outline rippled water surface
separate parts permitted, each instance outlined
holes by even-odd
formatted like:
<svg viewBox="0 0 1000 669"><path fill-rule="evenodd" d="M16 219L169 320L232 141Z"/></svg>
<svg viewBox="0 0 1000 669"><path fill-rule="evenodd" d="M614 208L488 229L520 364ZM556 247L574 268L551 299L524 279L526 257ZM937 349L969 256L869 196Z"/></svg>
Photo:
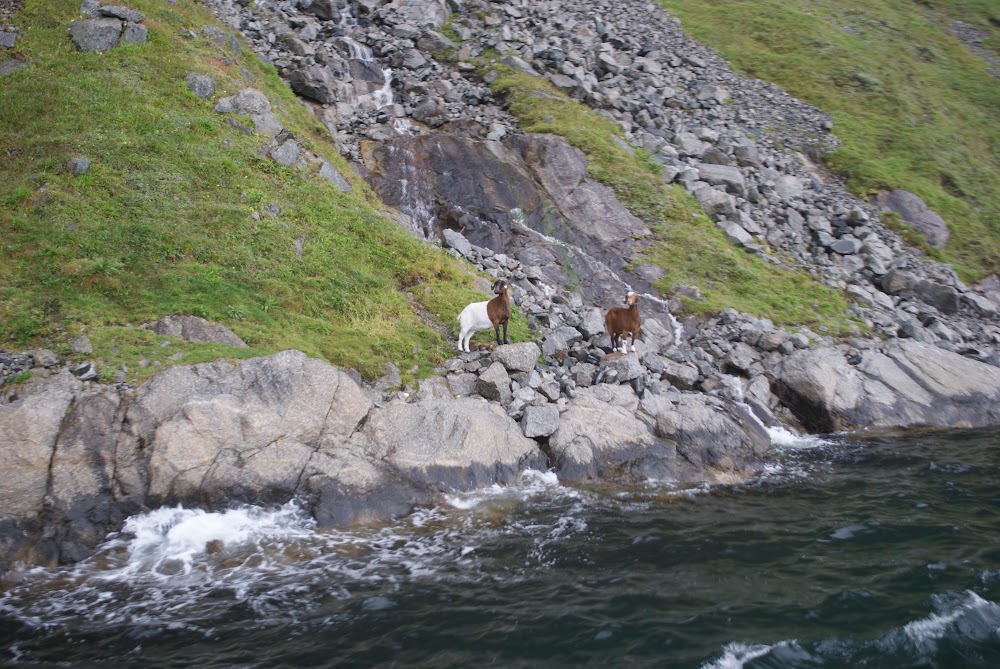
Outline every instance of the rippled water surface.
<svg viewBox="0 0 1000 669"><path fill-rule="evenodd" d="M654 482L633 491L562 487L551 474L528 473L518 486L455 497L389 527L346 533L317 531L293 505L269 510L246 508L219 514L164 508L132 520L92 558L70 569L24 571L20 582L0 595L0 662L26 666L259 667L410 666L785 668L888 667L1000 667L1000 432L981 432L861 442L794 443L762 479L740 487L675 488Z"/></svg>

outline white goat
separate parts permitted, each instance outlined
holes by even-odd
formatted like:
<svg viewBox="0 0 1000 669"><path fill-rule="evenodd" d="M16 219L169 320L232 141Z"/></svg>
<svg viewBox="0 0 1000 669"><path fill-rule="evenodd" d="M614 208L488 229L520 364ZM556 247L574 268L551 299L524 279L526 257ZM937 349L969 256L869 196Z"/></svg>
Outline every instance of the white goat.
<svg viewBox="0 0 1000 669"><path fill-rule="evenodd" d="M497 344L509 343L507 336L507 327L511 312L509 297L507 291L509 285L505 279L499 279L492 284L492 290L497 296L488 301L472 303L466 306L457 318L461 329L458 344L459 351L470 352L469 341L476 332L494 328ZM500 329L503 325L503 341L501 342Z"/></svg>

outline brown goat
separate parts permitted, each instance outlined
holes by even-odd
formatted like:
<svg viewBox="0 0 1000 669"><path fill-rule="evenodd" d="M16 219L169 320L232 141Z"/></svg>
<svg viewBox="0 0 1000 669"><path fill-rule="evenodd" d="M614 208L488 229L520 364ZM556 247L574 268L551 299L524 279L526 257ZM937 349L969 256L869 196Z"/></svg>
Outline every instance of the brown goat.
<svg viewBox="0 0 1000 669"><path fill-rule="evenodd" d="M633 353L636 349L634 340L639 333L640 323L640 317L637 305L638 295L633 291L628 291L624 299L625 308L613 308L609 310L605 318L605 325L611 339L612 353L618 350L618 343L620 339L623 353L627 353L628 346L625 340L625 335L630 333Z"/></svg>
<svg viewBox="0 0 1000 669"><path fill-rule="evenodd" d="M490 321L494 327L497 344L509 344L507 329L511 313L511 307L508 292L509 283L503 279L497 279L490 288L497 295L487 303L487 313ZM500 328L501 324L503 328L503 341L500 340Z"/></svg>

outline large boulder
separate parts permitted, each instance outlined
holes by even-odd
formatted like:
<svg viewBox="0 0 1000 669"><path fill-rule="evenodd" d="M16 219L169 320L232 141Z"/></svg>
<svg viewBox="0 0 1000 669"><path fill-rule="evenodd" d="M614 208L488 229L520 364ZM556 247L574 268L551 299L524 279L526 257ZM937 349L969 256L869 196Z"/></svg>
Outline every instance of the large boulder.
<svg viewBox="0 0 1000 669"><path fill-rule="evenodd" d="M172 336L191 342L218 343L236 347L247 348L247 344L228 328L222 324L191 315L170 315L141 327L161 335Z"/></svg>
<svg viewBox="0 0 1000 669"><path fill-rule="evenodd" d="M336 81L330 71L324 67L316 65L294 70L288 75L289 86L298 94L324 104L335 102L337 98L337 90Z"/></svg>
<svg viewBox="0 0 1000 669"><path fill-rule="evenodd" d="M475 398L460 398L449 400L432 400L410 403L395 401L372 411L361 434L366 441L366 451L371 461L384 463L395 471L396 476L415 486L423 486L439 491L463 491L485 486L512 482L524 468L545 469L546 459L535 442L523 436L521 429L498 404Z"/></svg>
<svg viewBox="0 0 1000 669"><path fill-rule="evenodd" d="M426 26L432 29L438 28L446 22L450 14L449 3L445 0L393 0L389 5L399 17L400 21L420 26Z"/></svg>
<svg viewBox="0 0 1000 669"><path fill-rule="evenodd" d="M878 206L898 213L902 220L911 226L927 239L928 244L936 248L942 248L947 245L950 235L950 231L945 221L918 196L906 190L897 189L890 191L880 191L873 199Z"/></svg>
<svg viewBox="0 0 1000 669"><path fill-rule="evenodd" d="M783 359L775 371L775 392L808 430L818 433L864 429L891 429L920 427L967 428L994 425L1000 422L1000 369L936 347L913 341L899 341L878 349L865 350L849 361L842 348L829 348L799 351Z"/></svg>
<svg viewBox="0 0 1000 669"><path fill-rule="evenodd" d="M533 341L499 346L492 352L492 359L501 363L508 372L529 372L533 370L541 352L538 346Z"/></svg>
<svg viewBox="0 0 1000 669"><path fill-rule="evenodd" d="M131 404L129 413L148 458L148 498L155 504L189 501L217 504L230 500L258 503L285 501L296 493L299 479L313 452L346 442L372 407L370 400L347 374L296 351L288 351L265 358L256 358L235 366L222 362L168 369L145 384Z"/></svg>
<svg viewBox="0 0 1000 669"><path fill-rule="evenodd" d="M627 482L637 482L650 478L672 478L675 473L676 448L673 443L657 439L652 429L635 415L638 399L629 387L603 385L580 390L561 415L558 428L549 438L549 447L553 460L551 464L560 479L569 482L617 479Z"/></svg>
<svg viewBox="0 0 1000 669"><path fill-rule="evenodd" d="M732 402L702 394L682 394L677 402L657 401L645 402L643 407L655 420L656 436L675 442L679 457L692 468L692 474L704 479L721 482L733 482L745 480L748 473L759 469L771 444L769 435L759 422L743 407Z"/></svg>
<svg viewBox="0 0 1000 669"><path fill-rule="evenodd" d="M257 131L272 138L277 136L282 130L282 125L274 114L270 103L266 96L260 90L248 87L233 95L223 98L218 101L214 109L220 113L231 113L250 116Z"/></svg>
<svg viewBox="0 0 1000 669"><path fill-rule="evenodd" d="M113 49L117 44L123 29L123 22L116 18L95 18L93 19L83 19L72 22L70 26L70 36L77 49L84 52L103 52Z"/></svg>

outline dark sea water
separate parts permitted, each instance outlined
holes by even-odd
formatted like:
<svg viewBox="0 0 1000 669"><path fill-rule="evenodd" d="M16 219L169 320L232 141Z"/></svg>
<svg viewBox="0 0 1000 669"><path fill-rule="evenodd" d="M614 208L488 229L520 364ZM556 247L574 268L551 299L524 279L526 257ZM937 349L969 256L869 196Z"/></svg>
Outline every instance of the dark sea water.
<svg viewBox="0 0 1000 669"><path fill-rule="evenodd" d="M1000 667L1000 432L968 432L866 441L797 442L783 447L777 462L762 479L737 487L677 488L654 482L632 490L566 488L550 474L528 473L517 486L458 496L388 527L349 533L319 533L293 505L269 510L246 508L213 515L174 507L134 518L91 559L70 569L24 571L20 583L0 595L0 664L27 666L210 667L656 667L727 668Z"/></svg>

